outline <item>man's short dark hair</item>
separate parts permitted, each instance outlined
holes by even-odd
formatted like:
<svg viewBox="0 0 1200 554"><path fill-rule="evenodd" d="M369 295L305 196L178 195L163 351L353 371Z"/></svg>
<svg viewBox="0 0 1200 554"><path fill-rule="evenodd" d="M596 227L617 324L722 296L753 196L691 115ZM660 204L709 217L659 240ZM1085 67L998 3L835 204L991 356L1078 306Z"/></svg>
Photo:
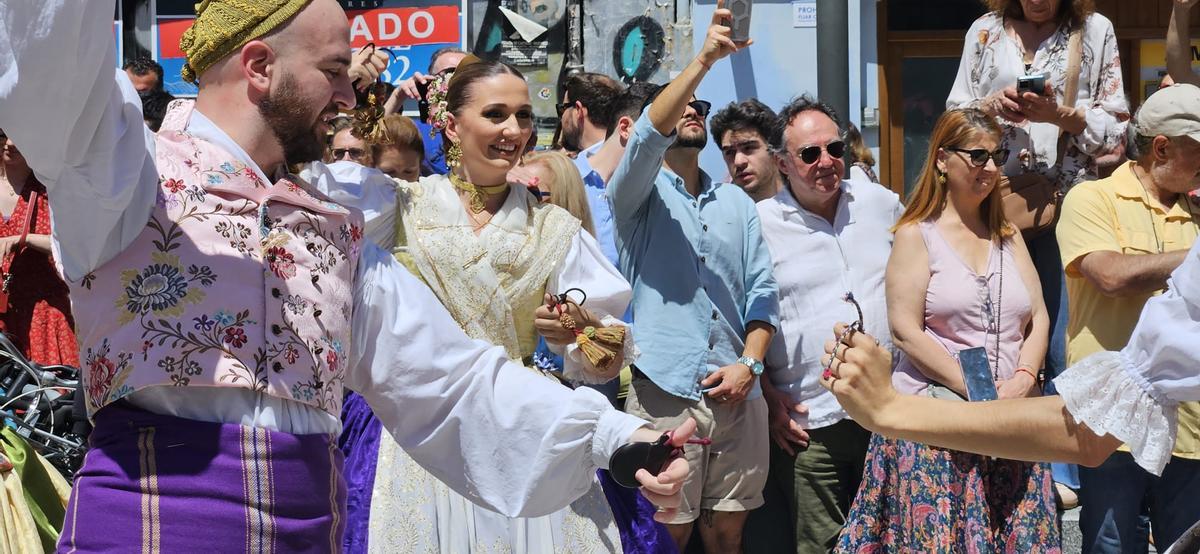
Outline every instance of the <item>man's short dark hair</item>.
<svg viewBox="0 0 1200 554"><path fill-rule="evenodd" d="M153 72L158 78L160 87L162 86L164 73L163 67L157 62L151 58L142 56L133 59L125 63L123 69L132 73L138 76L143 76Z"/></svg>
<svg viewBox="0 0 1200 554"><path fill-rule="evenodd" d="M776 129L778 117L774 111L754 97L739 103L731 103L714 115L711 121L711 133L716 144L720 147L724 147L722 140L727 132L749 130L757 132L766 144Z"/></svg>
<svg viewBox="0 0 1200 554"><path fill-rule="evenodd" d="M636 120L649 102L662 89L661 85L644 82L635 82L619 95L614 102L606 128L606 136L611 136L616 130L619 121L623 116Z"/></svg>
<svg viewBox="0 0 1200 554"><path fill-rule="evenodd" d="M606 126L610 119L614 103L618 97L623 91L620 83L611 77L598 73L582 72L569 76L564 85L564 98L572 102L580 102L588 111L588 121L597 126L601 127Z"/></svg>
<svg viewBox="0 0 1200 554"><path fill-rule="evenodd" d="M779 112L774 132L769 137L771 149L776 152L781 152L785 150L784 132L793 120L800 114L807 111L816 111L824 114L832 120L840 133L844 133L843 125L835 109L828 104L815 99L807 95L802 95L793 99Z"/></svg>
<svg viewBox="0 0 1200 554"><path fill-rule="evenodd" d="M429 67L426 69L431 75L433 72L433 68L436 64L437 60L443 55L448 54L469 54L464 50L457 47L444 47L435 51L430 57Z"/></svg>
<svg viewBox="0 0 1200 554"><path fill-rule="evenodd" d="M164 90L158 90L152 89L140 93L143 111L143 118L148 126L152 131L157 132L165 116L168 105L176 98L172 95Z"/></svg>

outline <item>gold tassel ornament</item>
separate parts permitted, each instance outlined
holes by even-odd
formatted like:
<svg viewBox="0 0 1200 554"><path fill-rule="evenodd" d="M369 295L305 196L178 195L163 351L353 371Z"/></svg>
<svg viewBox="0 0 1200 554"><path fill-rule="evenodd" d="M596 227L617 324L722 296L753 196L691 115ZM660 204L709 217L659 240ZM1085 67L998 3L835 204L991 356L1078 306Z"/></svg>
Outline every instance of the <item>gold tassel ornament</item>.
<svg viewBox="0 0 1200 554"><path fill-rule="evenodd" d="M386 142L387 135L381 121L385 115L385 109L387 90L381 76L377 81L366 86L356 108L353 113L353 121L352 134L370 144L381 144ZM393 61L397 59L397 55L389 49L381 48ZM368 43L362 50L370 48L374 52L377 48L374 43Z"/></svg>
<svg viewBox="0 0 1200 554"><path fill-rule="evenodd" d="M618 353L623 351L626 334L626 329L622 326L612 326L597 328L589 325L580 331L574 318L563 308L573 302L567 294L573 291L578 291L584 298L577 304L581 307L586 300L586 293L579 289L573 288L562 294L554 296L555 302L551 305L559 314L559 321L563 328L572 331L575 335L575 343L593 367L604 372L608 372Z"/></svg>

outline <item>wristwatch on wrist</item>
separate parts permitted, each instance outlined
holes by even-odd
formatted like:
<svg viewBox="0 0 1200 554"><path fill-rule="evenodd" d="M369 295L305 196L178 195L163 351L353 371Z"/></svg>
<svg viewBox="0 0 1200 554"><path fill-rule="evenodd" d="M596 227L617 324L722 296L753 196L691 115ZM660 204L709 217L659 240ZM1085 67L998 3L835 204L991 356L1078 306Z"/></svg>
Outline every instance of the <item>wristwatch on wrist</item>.
<svg viewBox="0 0 1200 554"><path fill-rule="evenodd" d="M743 356L738 359L736 363L746 365L751 371L754 376L761 376L764 370L764 366L763 362L752 357L747 356Z"/></svg>

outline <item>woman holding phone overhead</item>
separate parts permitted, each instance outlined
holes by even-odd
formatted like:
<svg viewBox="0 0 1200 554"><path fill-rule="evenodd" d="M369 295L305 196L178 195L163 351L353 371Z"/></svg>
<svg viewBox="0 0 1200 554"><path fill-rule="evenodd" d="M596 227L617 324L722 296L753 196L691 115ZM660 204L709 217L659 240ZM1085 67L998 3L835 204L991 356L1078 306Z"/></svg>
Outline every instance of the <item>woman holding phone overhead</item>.
<svg viewBox="0 0 1200 554"><path fill-rule="evenodd" d="M901 393L965 400L970 379L993 383L1000 399L1038 395L1036 373L1046 349L1048 322L1032 260L999 206L998 179L1008 153L1000 146L1001 130L992 117L977 109L947 111L934 126L929 155L906 210L898 222L886 277L886 295L893 342L901 352L892 380ZM852 552L887 542L922 552L958 552L979 546L981 551L1018 551L1059 542L1049 466L985 457L875 436L869 449L863 484L847 519L838 550ZM980 353L983 364L967 364L968 353Z"/></svg>

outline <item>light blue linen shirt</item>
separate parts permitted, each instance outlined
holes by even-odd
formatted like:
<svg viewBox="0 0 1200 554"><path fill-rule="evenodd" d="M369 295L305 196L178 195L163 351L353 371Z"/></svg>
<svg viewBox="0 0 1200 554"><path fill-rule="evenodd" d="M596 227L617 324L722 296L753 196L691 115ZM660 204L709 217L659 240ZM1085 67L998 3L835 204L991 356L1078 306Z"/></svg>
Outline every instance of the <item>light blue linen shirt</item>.
<svg viewBox="0 0 1200 554"><path fill-rule="evenodd" d="M702 379L720 367L734 363L742 355L747 323L757 320L778 327L777 287L772 274L772 261L762 237L754 202L737 186L712 182L702 171L699 197L690 195L681 177L662 167L665 153L676 137L662 135L651 125L647 110L636 123L625 154L605 189L611 204L621 271L633 286L634 336L641 353L636 366L663 390L680 398L700 399ZM756 382L749 398L761 396L761 390Z"/></svg>
<svg viewBox="0 0 1200 554"><path fill-rule="evenodd" d="M619 258L613 234L613 218L610 205L605 191L606 187L604 180L590 165L589 158L597 152L605 142L601 141L579 153L574 161L585 186L584 188L593 222L595 237L605 255L615 266L619 266Z"/></svg>

